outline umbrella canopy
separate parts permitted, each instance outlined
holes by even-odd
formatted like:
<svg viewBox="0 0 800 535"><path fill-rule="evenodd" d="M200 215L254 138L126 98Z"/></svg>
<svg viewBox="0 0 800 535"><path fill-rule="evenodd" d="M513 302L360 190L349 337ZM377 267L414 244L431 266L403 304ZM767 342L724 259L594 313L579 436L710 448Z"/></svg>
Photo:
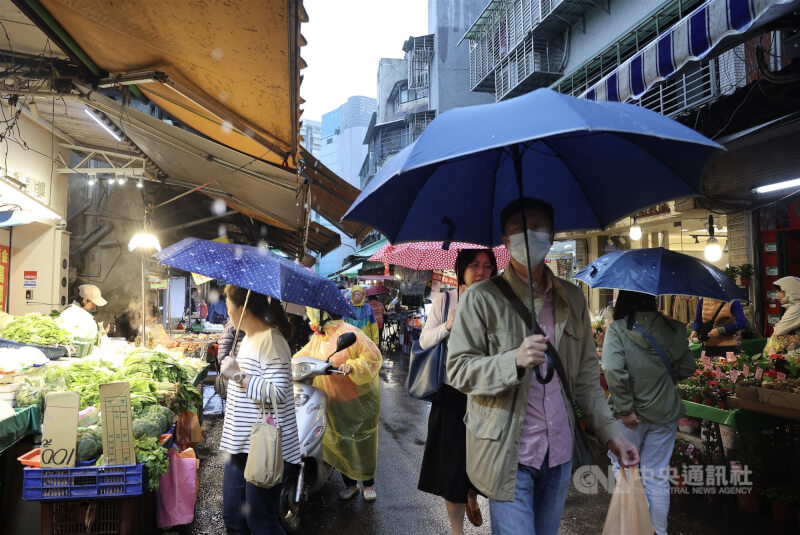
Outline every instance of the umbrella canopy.
<svg viewBox="0 0 800 535"><path fill-rule="evenodd" d="M381 285L369 285L365 290L365 295L368 296L376 295L385 294L389 293L389 290L385 287Z"/></svg>
<svg viewBox="0 0 800 535"><path fill-rule="evenodd" d="M461 242L451 243L449 249L443 250L443 242L415 242L396 245L387 243L368 260L401 266L416 270L439 270L454 269L458 252L462 249L485 249L485 246ZM504 245L492 248L500 271L504 269L510 260L510 256Z"/></svg>
<svg viewBox="0 0 800 535"><path fill-rule="evenodd" d="M661 248L652 248L611 252L599 258L577 273L574 278L583 281L593 288L602 288L628 290L655 295L685 295L711 298L726 301L744 298L741 291L732 280L719 269L691 256Z"/></svg>
<svg viewBox="0 0 800 535"><path fill-rule="evenodd" d="M584 100L541 89L507 101L450 110L433 120L415 143L401 151L384 165L343 217L366 223L380 230L393 243L428 240L459 241L493 246L501 243L500 213L506 205L521 195L543 199L555 207L555 231L603 228L652 204L699 193L702 170L708 157L721 146L676 121L646 109L628 104Z"/></svg>
<svg viewBox="0 0 800 535"><path fill-rule="evenodd" d="M189 272L197 273L290 303L308 306L344 316L354 317L354 311L335 283L294 262L269 252L264 248L235 244L214 242L195 238L187 238L168 247L152 256L162 264Z"/></svg>

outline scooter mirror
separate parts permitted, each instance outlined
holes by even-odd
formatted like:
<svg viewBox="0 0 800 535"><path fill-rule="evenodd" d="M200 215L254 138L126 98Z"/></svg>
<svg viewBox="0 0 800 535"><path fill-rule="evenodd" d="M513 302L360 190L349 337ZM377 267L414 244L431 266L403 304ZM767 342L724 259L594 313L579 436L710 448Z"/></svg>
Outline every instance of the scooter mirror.
<svg viewBox="0 0 800 535"><path fill-rule="evenodd" d="M355 333L348 332L339 336L337 340L337 345L336 349L326 360L326 362L329 362L331 357L338 352L351 346L355 343L357 339Z"/></svg>
<svg viewBox="0 0 800 535"><path fill-rule="evenodd" d="M339 336L337 342L336 353L351 346L355 344L357 339L356 334L351 332L347 332Z"/></svg>

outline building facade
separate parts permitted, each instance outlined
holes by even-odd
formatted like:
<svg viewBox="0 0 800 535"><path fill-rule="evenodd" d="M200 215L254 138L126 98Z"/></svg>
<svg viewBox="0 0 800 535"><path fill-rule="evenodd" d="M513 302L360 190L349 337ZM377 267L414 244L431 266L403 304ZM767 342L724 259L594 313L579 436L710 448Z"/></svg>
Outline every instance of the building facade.
<svg viewBox="0 0 800 535"><path fill-rule="evenodd" d="M321 148L321 124L319 121L307 120L304 119L301 124L299 135L302 137L301 145L315 157L319 159Z"/></svg>
<svg viewBox="0 0 800 535"><path fill-rule="evenodd" d="M800 228L792 195L800 192L798 185L760 194L755 188L800 177L800 154L790 148L800 145L800 129L791 118L800 104L800 40L796 15L800 2L787 0L613 0L592 3L575 0L493 0L488 2L463 37L469 48L471 91L492 95L498 102L545 86L578 97L601 101L621 101L643 106L682 122L724 145L728 151L714 156L707 169L702 197L675 201L644 211L638 218L644 232L640 240L630 240L627 220L607 231L577 235L580 252L578 267L611 249L663 246L702 257L711 230L724 245L723 257L715 263L720 267L747 264L754 266L752 281L741 285L754 306L753 325L767 335L779 317L771 283L782 275L797 275L793 251L800 250ZM592 293L590 305L595 311L606 304L597 291ZM713 228L709 228L708 215L714 215Z"/></svg>

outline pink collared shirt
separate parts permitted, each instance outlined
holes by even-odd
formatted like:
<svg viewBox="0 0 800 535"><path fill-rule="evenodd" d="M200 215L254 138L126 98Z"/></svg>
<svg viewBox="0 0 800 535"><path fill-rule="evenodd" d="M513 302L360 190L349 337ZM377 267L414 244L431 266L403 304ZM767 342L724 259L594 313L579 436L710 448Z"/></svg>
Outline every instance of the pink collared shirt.
<svg viewBox="0 0 800 535"><path fill-rule="evenodd" d="M572 434L559 378L557 372L550 383L543 385L532 375L518 454L518 463L538 469L540 469L549 450L548 467L554 467L565 463L572 458ZM555 346L555 321L552 276L547 273L547 286L542 293L538 288L534 288L536 300L542 299L542 305L537 317L538 322L551 343ZM542 364L540 372L544 375L546 371L546 364Z"/></svg>

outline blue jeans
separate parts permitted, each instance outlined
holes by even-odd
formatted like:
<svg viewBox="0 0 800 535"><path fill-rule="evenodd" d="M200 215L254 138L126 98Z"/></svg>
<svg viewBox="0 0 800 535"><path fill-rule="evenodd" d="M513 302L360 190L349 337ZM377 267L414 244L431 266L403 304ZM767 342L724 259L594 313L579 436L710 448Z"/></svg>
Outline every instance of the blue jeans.
<svg viewBox="0 0 800 535"><path fill-rule="evenodd" d="M267 489L256 486L246 482L244 476L247 454L231 454L224 467L223 492L223 517L228 535L286 535L279 521L278 516L282 485L277 485Z"/></svg>
<svg viewBox="0 0 800 535"><path fill-rule="evenodd" d="M572 461L550 468L548 464L550 455L546 455L543 464L539 469L518 464L514 502L509 502L490 500L491 526L493 535L557 535L564 507L571 474Z"/></svg>

